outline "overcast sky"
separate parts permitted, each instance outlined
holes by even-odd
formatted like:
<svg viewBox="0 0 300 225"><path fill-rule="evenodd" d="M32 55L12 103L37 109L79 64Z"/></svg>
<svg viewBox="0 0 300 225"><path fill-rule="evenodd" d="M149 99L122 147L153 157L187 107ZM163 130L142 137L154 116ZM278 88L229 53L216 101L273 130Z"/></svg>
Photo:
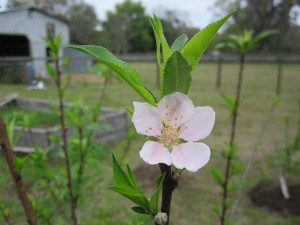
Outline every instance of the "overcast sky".
<svg viewBox="0 0 300 225"><path fill-rule="evenodd" d="M220 18L213 19L213 14L211 10L216 0L134 0L132 1L138 2L140 1L146 9L146 14L150 15L154 13L159 16L163 9L167 9L174 10L178 11L184 21L188 22L190 26L191 25L200 28L202 28L206 26L210 23ZM82 0L95 7L95 11L100 19L106 19L106 11L110 10L114 10L116 4L121 3L125 0ZM7 0L0 0L0 11L4 10ZM225 14L221 16L225 16Z"/></svg>
<svg viewBox="0 0 300 225"><path fill-rule="evenodd" d="M159 14L163 8L168 9L179 11L182 16L189 24L195 26L199 28L203 28L211 22L214 21L212 11L211 13L211 8L214 4L216 0L132 0L136 2L140 1L146 9L147 14L151 15L152 13ZM105 19L105 12L109 10L114 10L116 4L124 2L121 0L83 0L86 2L94 6L97 14L100 19Z"/></svg>

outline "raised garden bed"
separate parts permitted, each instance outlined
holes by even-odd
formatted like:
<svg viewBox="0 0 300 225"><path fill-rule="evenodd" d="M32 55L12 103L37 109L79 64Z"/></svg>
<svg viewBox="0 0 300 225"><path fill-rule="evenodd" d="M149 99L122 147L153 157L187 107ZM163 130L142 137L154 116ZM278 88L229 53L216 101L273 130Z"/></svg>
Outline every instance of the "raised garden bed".
<svg viewBox="0 0 300 225"><path fill-rule="evenodd" d="M35 145L45 149L51 146L54 150L58 148L57 144L50 140L48 135L59 135L60 130L56 123L55 118L51 113L53 104L51 101L38 99L26 98L21 98L14 94L13 95L7 96L4 99L0 100L0 112L8 112L13 109L21 110L27 112L36 113L41 120L43 116L48 115L50 124L46 124L41 121L36 126L29 129L27 127L23 132L14 149L15 151L24 152L29 152L33 151L33 146ZM109 108L101 108L101 115L97 123L100 125L105 125L102 129L95 131L94 135L95 141L100 142L104 142L118 140L124 138L127 128L127 123L126 112L123 110L116 110ZM21 126L15 126L14 131L16 135L22 128ZM71 135L73 131L72 127L67 134ZM55 125L51 125L52 121Z"/></svg>

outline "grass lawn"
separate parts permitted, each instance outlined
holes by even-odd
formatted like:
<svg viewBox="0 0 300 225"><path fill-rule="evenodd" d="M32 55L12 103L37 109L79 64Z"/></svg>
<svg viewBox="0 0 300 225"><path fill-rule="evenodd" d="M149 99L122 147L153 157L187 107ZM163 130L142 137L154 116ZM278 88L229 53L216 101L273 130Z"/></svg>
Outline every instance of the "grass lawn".
<svg viewBox="0 0 300 225"><path fill-rule="evenodd" d="M221 197L219 187L215 184L208 172L208 168L213 165L223 169L225 164L220 156L224 143L229 138L230 128L229 113L222 98L221 93L230 96L234 95L238 69L238 64L223 64L222 82L220 90L215 89L217 65L212 63L199 65L193 74L193 79L189 94L195 106L210 105L216 112L216 123L211 135L203 141L211 147L213 155L208 165L196 173L183 172L178 188L174 191L171 213L171 225L213 225L218 224L218 218L214 211L220 206ZM276 108L261 142L259 145L256 160L252 167L235 216L235 224L242 225L300 225L300 218L285 218L264 208L254 207L247 196L247 192L261 179L277 179L281 157L276 157L276 151L285 145L285 121L288 117L290 121L288 132L289 137L295 134L298 105L300 97L300 65L294 64L285 64L283 68L281 102ZM105 188L112 181L111 160L110 154L112 150L121 157L123 151L120 143L110 143L98 151L102 151L94 161L87 166L86 182L84 188L84 198L79 202L78 215L83 225L134 225L153 224L147 217L138 215L132 212L130 208L132 204L119 195ZM252 153L262 128L262 124L268 117L276 87L277 64L245 64L242 97L239 114L236 141L240 148L239 157L244 165ZM92 74L74 74L66 91L66 101L72 101L81 98L87 104L95 103L99 100L103 82L102 78ZM137 180L149 194L154 190L155 181L159 173L156 166L148 166L139 158L138 153L144 141L143 136L137 136L132 145L132 149L123 162L129 162L137 176ZM6 205L11 211L11 218L12 224L21 225L26 224L21 208L18 204L10 177L2 154L0 154L0 202ZM113 81L108 87L103 106L119 108L132 107L132 101L142 101L124 82ZM28 91L24 85L8 85L0 84L0 98L12 93L18 93L23 97L45 98L52 100L56 100L56 91L53 84L49 83L45 91L36 90ZM159 98L159 91L155 83L156 66L152 63L133 63L134 67L139 71L146 86ZM31 192L37 195L36 190L30 183L34 183L34 176L29 165L24 167L24 178L27 182ZM61 165L55 154L49 162L55 169ZM291 175L290 179L300 182L300 177ZM234 178L238 184L240 176ZM67 206L64 213L69 213Z"/></svg>
<svg viewBox="0 0 300 225"><path fill-rule="evenodd" d="M24 126L35 127L48 127L56 125L59 123L59 119L57 115L57 114L49 112L44 112L36 111L25 109L15 106L8 106L1 109L0 108L0 112L5 120L10 120L15 119L15 125L21 126L25 124L27 124Z"/></svg>

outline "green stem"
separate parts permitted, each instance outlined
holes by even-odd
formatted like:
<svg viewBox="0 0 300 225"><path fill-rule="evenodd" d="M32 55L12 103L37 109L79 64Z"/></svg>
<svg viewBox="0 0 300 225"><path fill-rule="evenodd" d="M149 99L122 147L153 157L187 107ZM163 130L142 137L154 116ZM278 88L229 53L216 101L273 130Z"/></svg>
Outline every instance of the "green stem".
<svg viewBox="0 0 300 225"><path fill-rule="evenodd" d="M71 172L70 159L68 149L67 133L67 129L65 123L65 114L62 90L61 79L62 74L61 73L59 65L59 61L58 57L55 61L55 66L57 77L56 81L56 85L58 90L59 104L60 117L60 121L62 132L61 136L62 138L62 148L64 153L65 163L67 175L67 185L69 193L69 196L71 204L70 203L71 217L72 225L77 225L76 208L76 204L73 192L73 188Z"/></svg>
<svg viewBox="0 0 300 225"><path fill-rule="evenodd" d="M236 97L234 106L233 111L231 128L231 132L229 144L229 149L233 148L235 139L236 129L237 120L240 101L241 91L242 79L245 56L245 55L241 54L240 57L240 67L238 76L238 80L236 92ZM228 152L226 159L226 165L224 175L224 181L222 187L223 188L222 201L221 209L220 222L221 225L225 225L226 217L226 213L228 209L227 204L228 192L228 188L231 172L232 155Z"/></svg>
<svg viewBox="0 0 300 225"><path fill-rule="evenodd" d="M14 154L11 145L10 145L7 133L6 126L0 114L0 146L2 150L4 153L7 163L17 191L18 197L22 205L27 219L27 223L30 225L38 225L38 223L30 200L20 172L16 169L14 161Z"/></svg>

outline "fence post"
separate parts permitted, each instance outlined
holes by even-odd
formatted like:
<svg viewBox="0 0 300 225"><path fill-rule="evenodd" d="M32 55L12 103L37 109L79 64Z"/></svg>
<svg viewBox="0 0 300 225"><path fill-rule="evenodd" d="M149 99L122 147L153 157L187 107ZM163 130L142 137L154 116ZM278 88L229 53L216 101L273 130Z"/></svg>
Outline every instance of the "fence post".
<svg viewBox="0 0 300 225"><path fill-rule="evenodd" d="M276 89L276 94L277 96L280 95L281 90L282 74L282 61L281 56L278 56L278 65L277 69L278 67L277 74Z"/></svg>
<svg viewBox="0 0 300 225"><path fill-rule="evenodd" d="M222 67L222 57L220 56L218 60L217 71L216 87L218 89L220 88L221 84Z"/></svg>

